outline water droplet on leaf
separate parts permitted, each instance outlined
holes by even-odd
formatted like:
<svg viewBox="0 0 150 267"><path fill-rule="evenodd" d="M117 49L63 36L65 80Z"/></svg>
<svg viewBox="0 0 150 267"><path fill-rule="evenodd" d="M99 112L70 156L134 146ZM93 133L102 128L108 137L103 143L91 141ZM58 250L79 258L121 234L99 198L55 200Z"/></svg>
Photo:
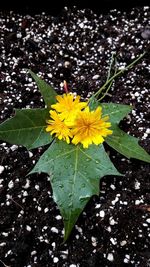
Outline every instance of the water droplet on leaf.
<svg viewBox="0 0 150 267"><path fill-rule="evenodd" d="M87 195L79 197L79 201L82 202L83 202L91 197L89 196L91 195Z"/></svg>
<svg viewBox="0 0 150 267"><path fill-rule="evenodd" d="M59 184L59 187L62 188L64 187L63 184Z"/></svg>

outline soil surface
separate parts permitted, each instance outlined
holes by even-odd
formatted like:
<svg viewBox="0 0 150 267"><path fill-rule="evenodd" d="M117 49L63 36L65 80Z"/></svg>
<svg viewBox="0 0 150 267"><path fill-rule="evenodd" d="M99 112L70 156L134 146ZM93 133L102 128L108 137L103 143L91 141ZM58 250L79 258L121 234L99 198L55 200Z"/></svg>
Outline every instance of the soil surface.
<svg viewBox="0 0 150 267"><path fill-rule="evenodd" d="M63 244L63 222L59 211L53 199L51 187L46 174L35 174L31 176L26 176L47 147L36 149L29 151L22 147L1 142L0 149L0 236L0 266L19 267L129 267L150 267L150 164L134 159L127 159L108 147L106 147L115 166L124 176L109 176L101 178L100 189L100 195L92 198L79 218L68 241ZM148 23L150 9L145 6L131 9L127 11L111 10L105 14L96 14L91 9L64 8L60 14L55 16L45 14L31 15L12 12L0 12L0 74L1 122L11 117L14 113L14 108L36 108L45 107L42 98L35 84L25 69L29 68L42 77L61 94L63 90L63 80L67 80L70 92L81 94L83 99L87 99L103 85L106 80L113 52L117 56L117 68L122 69L148 48L150 35L150 27ZM128 104L133 106L133 111L121 122L120 127L126 132L139 138L141 146L150 154L150 122L149 118L150 106L149 80L150 62L147 54L130 71L126 72L116 79L109 93L102 101Z"/></svg>

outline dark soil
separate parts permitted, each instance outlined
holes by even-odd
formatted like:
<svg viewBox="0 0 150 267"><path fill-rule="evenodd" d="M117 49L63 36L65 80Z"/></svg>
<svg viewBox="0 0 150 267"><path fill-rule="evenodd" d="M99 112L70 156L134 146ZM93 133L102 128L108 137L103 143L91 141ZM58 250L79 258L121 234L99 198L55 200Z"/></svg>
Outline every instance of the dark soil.
<svg viewBox="0 0 150 267"><path fill-rule="evenodd" d="M53 200L51 187L46 174L36 174L26 177L46 147L28 151L24 148L2 142L0 146L1 153L0 164L0 208L0 266L23 267L123 267L146 267L150 266L150 164L133 159L129 160L107 147L111 159L116 167L125 176L119 177L111 176L103 177L100 186L100 195L92 198L81 215L68 241L63 245L63 222L58 209ZM36 15L30 15L12 12L0 12L0 72L1 122L9 118L14 114L14 108L44 107L44 104L35 84L25 69L30 68L42 77L61 94L63 90L63 79L67 80L70 90L81 95L83 99L87 98L105 82L109 67L112 53L116 52L118 69L124 67L147 49L149 44L150 30L148 23L149 15L149 8L145 6L131 9L127 11L111 10L105 14L96 14L91 9L65 8L58 16L47 15L43 13ZM133 105L133 110L126 119L121 122L120 126L123 130L140 139L140 144L150 154L150 124L149 115L150 111L149 76L150 69L148 52L141 61L129 71L116 79L108 96L103 100L108 102L121 103Z"/></svg>

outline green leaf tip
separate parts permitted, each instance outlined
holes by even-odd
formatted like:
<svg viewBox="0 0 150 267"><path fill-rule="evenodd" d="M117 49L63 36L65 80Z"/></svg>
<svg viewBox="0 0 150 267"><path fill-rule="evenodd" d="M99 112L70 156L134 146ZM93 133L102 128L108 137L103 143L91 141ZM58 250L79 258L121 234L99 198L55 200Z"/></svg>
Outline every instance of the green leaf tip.
<svg viewBox="0 0 150 267"><path fill-rule="evenodd" d="M62 141L53 142L41 157L31 172L31 173L38 172L46 172L50 177L53 193L54 200L57 204L64 220L64 224L65 230L64 240L67 240L80 214L83 210L90 198L94 195L99 195L99 181L103 176L108 175L121 175L113 165L104 149L103 145L99 146L92 145L87 149L83 149L81 146L77 145L68 144Z"/></svg>
<svg viewBox="0 0 150 267"><path fill-rule="evenodd" d="M40 91L42 96L43 96L44 101L48 108L50 108L52 104L56 103L56 98L57 94L54 89L53 87L52 87L47 83L31 70L30 69L28 70L30 74L35 81Z"/></svg>
<svg viewBox="0 0 150 267"><path fill-rule="evenodd" d="M17 109L16 108L14 117L11 118L3 122L0 126L0 139L9 143L14 144L25 146L27 149L31 149L48 144L52 141L52 138L50 134L49 134L45 131L46 125L46 121L49 117L49 111L46 109L29 109L21 110Z"/></svg>
<svg viewBox="0 0 150 267"><path fill-rule="evenodd" d="M106 143L121 154L130 159L130 158L134 158L145 162L150 163L150 156L138 143L139 140L136 138L126 133L119 128L118 125L114 124L112 126L113 134L107 137L106 139Z"/></svg>

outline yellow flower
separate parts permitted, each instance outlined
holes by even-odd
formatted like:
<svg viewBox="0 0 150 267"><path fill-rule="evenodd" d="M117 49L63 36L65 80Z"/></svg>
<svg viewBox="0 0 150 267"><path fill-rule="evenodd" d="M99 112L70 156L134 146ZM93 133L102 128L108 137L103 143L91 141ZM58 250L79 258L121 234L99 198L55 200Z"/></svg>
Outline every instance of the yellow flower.
<svg viewBox="0 0 150 267"><path fill-rule="evenodd" d="M65 120L65 122L68 126L72 126L76 117L77 113L87 106L87 103L85 102L80 102L80 96L77 96L74 100L73 95L69 94L63 94L63 96L59 96L61 95L56 96L58 103L52 105L51 107L57 111L59 114L60 112L59 116L61 120Z"/></svg>
<svg viewBox="0 0 150 267"><path fill-rule="evenodd" d="M106 137L108 135L112 134L112 130L108 129L111 125L111 123L106 121L110 118L107 116L101 118L102 114L102 109L101 107L97 107L97 109L93 111L89 111L89 107L86 107L84 111L79 112L79 113L75 121L75 123L72 132L73 136L72 143L76 145L79 143L82 143L84 148L88 148L89 145L93 143L96 145L98 145L104 142L104 138L102 137Z"/></svg>
<svg viewBox="0 0 150 267"><path fill-rule="evenodd" d="M70 141L70 138L72 138L72 134L70 130L67 125L66 125L64 121L62 121L56 112L56 111L51 110L50 113L52 119L48 120L47 123L49 124L46 129L47 132L50 132L51 135L55 134L56 137L60 140L65 140L69 145Z"/></svg>

